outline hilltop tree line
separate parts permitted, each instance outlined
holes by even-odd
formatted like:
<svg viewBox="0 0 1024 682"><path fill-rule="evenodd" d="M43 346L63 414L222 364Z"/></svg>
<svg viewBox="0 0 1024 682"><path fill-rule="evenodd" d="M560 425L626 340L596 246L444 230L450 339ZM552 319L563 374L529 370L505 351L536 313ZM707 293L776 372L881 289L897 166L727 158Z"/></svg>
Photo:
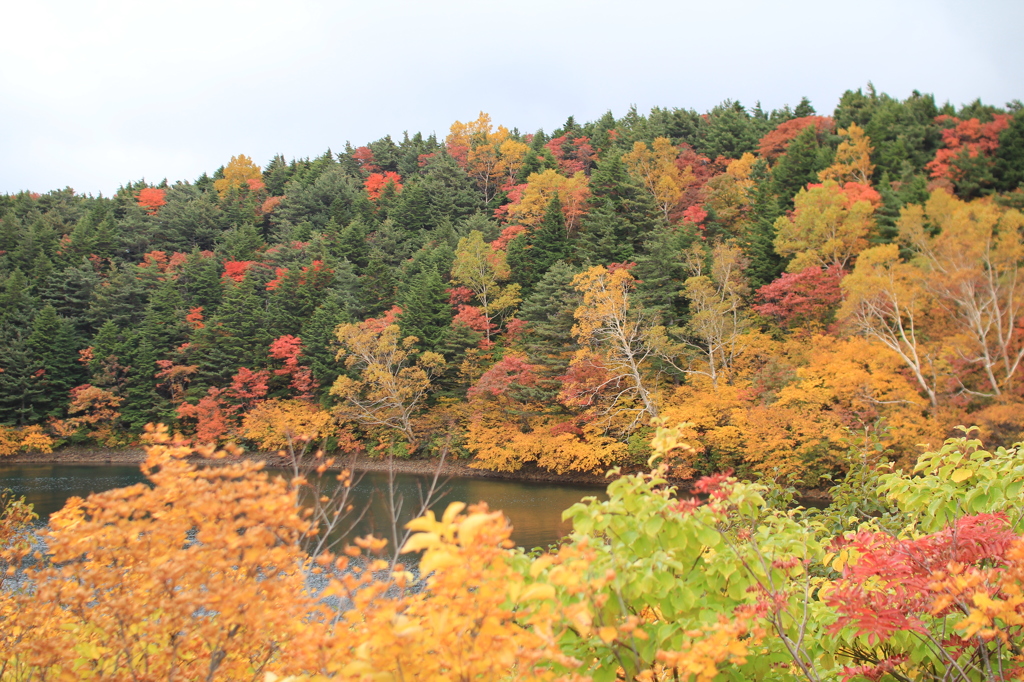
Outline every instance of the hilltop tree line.
<svg viewBox="0 0 1024 682"><path fill-rule="evenodd" d="M977 423L992 438L1017 439L1024 428L1020 374L1024 351L1017 269L1024 256L1024 114L1018 101L1001 108L975 101L958 109L916 92L903 101L869 88L845 93L831 115L819 115L808 101L769 112L727 101L708 112L663 107L579 124L572 116L553 132L526 133L494 124L488 115L453 124L446 138L404 134L308 159L273 158L262 168L244 154L192 182L128 183L110 197L77 195L72 189L0 196L0 454L60 442L131 443L149 422L168 422L199 443L234 441L277 449L293 438L327 438L333 447L425 456L446 451L500 471L534 464L560 473L646 462L653 419L687 422L694 450L671 465L678 477L727 468L813 481L839 467L850 431L871 433L909 462L922 442L940 443L957 423Z"/></svg>

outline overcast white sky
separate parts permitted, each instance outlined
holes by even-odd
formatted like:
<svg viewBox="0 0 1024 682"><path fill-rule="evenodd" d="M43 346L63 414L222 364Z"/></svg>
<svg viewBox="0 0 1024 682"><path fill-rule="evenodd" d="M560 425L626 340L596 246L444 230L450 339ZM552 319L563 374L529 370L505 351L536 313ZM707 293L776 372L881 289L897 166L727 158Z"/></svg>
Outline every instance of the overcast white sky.
<svg viewBox="0 0 1024 682"><path fill-rule="evenodd" d="M402 131L445 134L453 120L473 120L481 109L509 128L553 130L572 114L580 121L593 120L608 110L621 117L633 103L644 113L654 106L708 109L727 98L771 109L809 97L820 113L831 113L843 91L874 83L877 89L903 99L916 89L957 105L976 99L999 105L1024 96L1024 3L1019 0L863 0L857 3L747 0L522 0L512 3L487 0L291 0L287 2L264 0L13 0L4 4L4 36L0 47L0 193L72 187L79 192L109 195L128 181L193 180L243 152L262 165L278 152L290 159L341 149L347 139L357 145Z"/></svg>

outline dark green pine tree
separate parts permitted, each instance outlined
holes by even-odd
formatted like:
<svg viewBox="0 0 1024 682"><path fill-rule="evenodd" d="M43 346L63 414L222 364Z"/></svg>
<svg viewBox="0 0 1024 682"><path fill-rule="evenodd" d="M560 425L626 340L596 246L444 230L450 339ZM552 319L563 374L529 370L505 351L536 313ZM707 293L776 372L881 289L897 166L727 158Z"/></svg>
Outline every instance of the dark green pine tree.
<svg viewBox="0 0 1024 682"><path fill-rule="evenodd" d="M815 115L816 111L808 98L804 96L793 112L794 118L800 118Z"/></svg>
<svg viewBox="0 0 1024 682"><path fill-rule="evenodd" d="M95 252L97 226L106 217L101 205L90 211L75 224L68 236L68 242L62 251L66 260L65 265L71 265L75 263L81 258L86 257Z"/></svg>
<svg viewBox="0 0 1024 682"><path fill-rule="evenodd" d="M506 251L506 258L511 274L511 281L520 285L522 295L527 296L533 284L540 276L536 269L536 261L534 260L532 235L528 231L518 235L507 244Z"/></svg>
<svg viewBox="0 0 1024 682"><path fill-rule="evenodd" d="M439 351L447 335L453 316L445 285L436 267L433 266L421 272L404 287L399 304L403 311L399 321L403 336L416 336L419 340L417 345L420 349Z"/></svg>
<svg viewBox="0 0 1024 682"><path fill-rule="evenodd" d="M783 210L792 210L794 196L809 183L817 182L819 172L829 165L828 149L823 149L818 139L816 126L808 126L789 143L785 153L778 161L772 171L773 189Z"/></svg>
<svg viewBox="0 0 1024 682"><path fill-rule="evenodd" d="M41 295L42 300L53 305L60 316L70 321L74 326L77 334L82 338L89 338L96 330L89 322L86 316L95 292L101 286L101 279L90 262L84 256L77 265L71 265L52 275Z"/></svg>
<svg viewBox="0 0 1024 682"><path fill-rule="evenodd" d="M473 181L442 146L428 161L423 173L425 183L431 198L432 221L435 225L441 217L448 217L454 221L467 217L482 209L482 196Z"/></svg>
<svg viewBox="0 0 1024 682"><path fill-rule="evenodd" d="M176 349L187 341L189 330L184 320L186 312L174 280L168 279L161 283L148 304L141 324L133 336L130 355L130 370L125 388L125 402L122 406L122 417L136 430L151 422L166 422L173 419L175 406L171 404L169 392L157 387L160 382L155 376L160 370L157 362L161 360L171 360Z"/></svg>
<svg viewBox="0 0 1024 682"><path fill-rule="evenodd" d="M748 224L741 238L741 246L750 263L745 273L752 291L775 280L785 268L785 261L775 252L774 241L776 233L775 222L782 213L774 194L771 175L766 162L759 159L751 170L751 178L754 182L752 201Z"/></svg>
<svg viewBox="0 0 1024 682"><path fill-rule="evenodd" d="M27 328L37 307L37 299L30 294L28 280L20 268L14 268L12 272L0 282L0 328Z"/></svg>
<svg viewBox="0 0 1024 682"><path fill-rule="evenodd" d="M422 181L414 180L405 185L401 193L396 199L393 207L388 214L394 223L404 231L412 233L430 231L435 225L435 217L431 209L431 198L428 184Z"/></svg>
<svg viewBox="0 0 1024 682"><path fill-rule="evenodd" d="M334 333L338 325L351 321L351 316L346 312L344 299L336 292L332 292L304 323L299 335L303 343L303 355L308 361L314 378L320 386L319 395L322 405L329 402L329 391L342 370L342 365L336 359L340 346Z"/></svg>
<svg viewBox="0 0 1024 682"><path fill-rule="evenodd" d="M21 326L6 325L0 325L0 365L4 370L0 375L0 425L23 425L36 423L43 417L48 398L45 386L35 375L37 369L28 345L28 330Z"/></svg>
<svg viewBox="0 0 1024 682"><path fill-rule="evenodd" d="M92 249L90 253L105 258L112 258L123 255L120 246L123 240L120 226L112 214L108 213L104 219L98 224L92 238Z"/></svg>
<svg viewBox="0 0 1024 682"><path fill-rule="evenodd" d="M709 111L706 124L703 128L703 138L696 150L712 159L722 156L732 159L739 158L743 153L755 151L764 133L758 121L753 120L741 103L727 100Z"/></svg>
<svg viewBox="0 0 1024 682"><path fill-rule="evenodd" d="M385 263L380 253L374 253L371 257L365 273L360 279L358 308L355 312L355 317L362 319L379 315L388 310L397 302L398 281L392 268Z"/></svg>
<svg viewBox="0 0 1024 682"><path fill-rule="evenodd" d="M269 336L274 339L284 335L297 335L304 320L310 312L299 298L299 281L301 277L301 269L294 267L276 280L276 286L269 293L266 318Z"/></svg>
<svg viewBox="0 0 1024 682"><path fill-rule="evenodd" d="M572 279L579 271L563 262L556 262L535 286L533 292L523 301L520 316L527 324L526 346L532 362L542 364L548 368L551 377L565 373L575 345L571 330L575 322L574 313L583 298L572 286Z"/></svg>
<svg viewBox="0 0 1024 682"><path fill-rule="evenodd" d="M39 303L28 291L28 281L20 269L16 268L0 284L0 366L4 371L0 373L0 424L11 425L21 425L33 423L39 419L35 406L45 401L46 397L44 388L34 375L36 371L28 343L34 311Z"/></svg>
<svg viewBox="0 0 1024 682"><path fill-rule="evenodd" d="M257 370L267 365L269 344L273 340L270 335L262 301L255 291L255 283L248 276L238 283L231 282L227 286L217 314L208 319L205 327L194 334L195 360L200 369L189 391L194 394L204 394L209 386L226 386L239 368L246 367L252 370Z"/></svg>
<svg viewBox="0 0 1024 682"><path fill-rule="evenodd" d="M154 219L164 236L168 246L177 251L189 251L195 248L202 250L212 250L223 231L229 227L231 218L221 210L216 193L204 193L196 186L186 183L176 183L166 194L167 204L159 209Z"/></svg>
<svg viewBox="0 0 1024 682"><path fill-rule="evenodd" d="M27 341L27 346L33 365L33 377L39 387L31 393L37 397L32 408L38 419L64 416L69 400L69 391L84 382L86 373L79 359L78 351L83 347L78 341L72 324L58 316L55 308L48 304L38 312L32 324L32 332Z"/></svg>
<svg viewBox="0 0 1024 682"><path fill-rule="evenodd" d="M13 211L9 211L0 214L0 250L5 254L10 254L18 245L22 238L23 227L22 222Z"/></svg>
<svg viewBox="0 0 1024 682"><path fill-rule="evenodd" d="M272 196L282 196L285 192L285 186L292 176L294 172L294 166L289 165L281 154L276 154L266 166L263 172L263 178L268 194Z"/></svg>
<svg viewBox="0 0 1024 682"><path fill-rule="evenodd" d="M44 246L40 237L38 226L43 222L39 220L32 225L20 231L16 247L8 253L7 258L12 267L20 268L30 279L34 284L39 278L33 273L32 268L39 259L46 256Z"/></svg>
<svg viewBox="0 0 1024 682"><path fill-rule="evenodd" d="M29 270L31 281L31 290L34 295L42 297L54 274L54 268L51 260L46 253L40 252L31 266Z"/></svg>
<svg viewBox="0 0 1024 682"><path fill-rule="evenodd" d="M999 146L995 153L994 172L997 189L1002 192L1010 192L1020 188L1024 188L1024 110L1018 110L1011 121L1010 126L1001 133L999 140Z"/></svg>
<svg viewBox="0 0 1024 682"><path fill-rule="evenodd" d="M659 216L650 193L639 187L626 171L618 154L601 160L590 181L591 194L591 208L583 219L579 242L580 260L595 264L623 263L633 261L644 237L650 233L658 223Z"/></svg>
<svg viewBox="0 0 1024 682"><path fill-rule="evenodd" d="M178 276L177 283L181 293L183 304L189 309L201 307L204 318L208 318L216 313L223 294L223 287L220 274L221 266L216 258L203 255L199 250L194 248L189 255Z"/></svg>
<svg viewBox="0 0 1024 682"><path fill-rule="evenodd" d="M255 260L258 253L265 249L266 245L257 227L251 222L245 222L234 227L221 235L218 241L217 252L230 260L239 261Z"/></svg>
<svg viewBox="0 0 1024 682"><path fill-rule="evenodd" d="M139 268L129 264L113 265L107 272L102 286L95 290L92 303L86 315L89 324L96 328L100 327L107 321L111 321L123 329L135 328L140 322L144 313L148 296L145 288L136 275Z"/></svg>
<svg viewBox="0 0 1024 682"><path fill-rule="evenodd" d="M111 391L118 395L123 395L129 367L128 357L131 349L126 342L128 336L112 322L108 321L102 325L91 341L92 357L88 364L89 375L89 383Z"/></svg>
<svg viewBox="0 0 1024 682"><path fill-rule="evenodd" d="M567 234L561 200L556 192L552 196L545 211L544 217L532 234L533 250L532 254L536 261L535 268L538 279L556 262L560 260L569 260L571 249Z"/></svg>
<svg viewBox="0 0 1024 682"><path fill-rule="evenodd" d="M644 307L660 316L662 323L669 327L682 326L687 316L686 302L680 294L689 275L685 262L685 254L696 238L692 230L679 226L665 226L657 227L644 243L643 251L636 259L637 266L632 273L639 281L637 292Z"/></svg>
<svg viewBox="0 0 1024 682"><path fill-rule="evenodd" d="M341 230L337 247L338 252L341 257L347 260L355 266L357 275L362 274L370 263L371 249L367 239L368 230L362 220L356 219L349 223Z"/></svg>

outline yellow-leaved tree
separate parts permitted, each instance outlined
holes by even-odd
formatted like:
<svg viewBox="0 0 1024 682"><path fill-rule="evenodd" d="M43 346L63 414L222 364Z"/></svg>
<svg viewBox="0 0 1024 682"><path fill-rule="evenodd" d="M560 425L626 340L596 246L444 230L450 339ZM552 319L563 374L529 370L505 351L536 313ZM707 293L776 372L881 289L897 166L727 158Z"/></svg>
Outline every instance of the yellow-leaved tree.
<svg viewBox="0 0 1024 682"><path fill-rule="evenodd" d="M653 141L650 150L643 141L635 141L632 151L622 155L622 161L630 175L641 183L651 195L666 220L682 199L688 187L696 181L696 176L690 168L682 170L675 164L680 151L668 138L658 137Z"/></svg>
<svg viewBox="0 0 1024 682"><path fill-rule="evenodd" d="M335 434L337 430L333 416L310 402L301 400L270 399L259 403L243 417L242 434L245 438L255 442L264 450L279 450L284 449L295 443L317 442Z"/></svg>
<svg viewBox="0 0 1024 682"><path fill-rule="evenodd" d="M551 168L539 173L534 173L529 176L518 200L508 205L507 214L510 222L516 223L532 228L539 226L543 219L553 197L557 194L561 203L567 234L573 236L579 229L581 220L587 209L587 202L590 196L589 181L583 172L577 172L571 177L566 177Z"/></svg>
<svg viewBox="0 0 1024 682"><path fill-rule="evenodd" d="M33 425L18 427L9 427L0 425L0 456L7 456L12 455L20 451L25 452L36 450L44 452L51 452L55 441L44 432L41 425Z"/></svg>
<svg viewBox="0 0 1024 682"><path fill-rule="evenodd" d="M508 280L511 275L505 251L494 249L483 241L483 236L480 231L472 230L469 235L459 240L451 270L452 279L471 290L479 302L487 324L484 327L485 338L489 341L492 329L492 320L505 313L511 313L520 301L520 284L499 284Z"/></svg>
<svg viewBox="0 0 1024 682"><path fill-rule="evenodd" d="M341 347L338 357L349 371L358 374L358 379L342 374L331 388L331 393L342 400L335 411L341 419L352 422L368 430L384 427L402 437L410 451L419 446L419 438L414 427L414 417L421 407L432 385L432 381L444 368L445 360L440 354L428 351L418 353L414 347L418 339L412 336L402 337L396 319L401 310L396 307L382 318L371 318L360 323L339 325L335 333Z"/></svg>
<svg viewBox="0 0 1024 682"><path fill-rule="evenodd" d="M680 369L689 374L702 374L710 378L713 386L717 386L721 378L727 375L740 348L740 340L749 325L743 306L743 297L749 292L742 272L749 262L738 246L731 242L719 242L712 248L709 268L703 247L698 243L691 249L687 259L691 275L685 282L682 294L690 301L691 315L684 331L687 337L686 346L689 351L696 351L698 361Z"/></svg>
<svg viewBox="0 0 1024 682"><path fill-rule="evenodd" d="M938 407L939 386L950 370L941 334L936 335L936 331L946 331L938 323L942 315L936 308L935 297L925 287L919 269L901 260L898 245L890 244L870 248L861 253L854 271L841 282L845 300L837 316L857 333L874 340L899 356L915 378L918 389L926 395L933 407Z"/></svg>
<svg viewBox="0 0 1024 682"><path fill-rule="evenodd" d="M297 643L320 608L305 589L305 556L298 541L312 530L297 502L295 490L280 477L270 478L257 463L241 461L219 467L198 468L185 459L196 451L172 441L163 427L147 432L152 443L142 470L150 482L67 501L65 508L53 515L44 537L51 559L27 569L35 589L23 592L4 590L0 596L4 650L0 673L6 679L83 679L110 680L171 679L237 680L259 678L270 661L287 666L300 665Z"/></svg>
<svg viewBox="0 0 1024 682"><path fill-rule="evenodd" d="M485 202L491 201L498 190L515 184L530 147L525 143L512 137L508 129L500 125L494 130L489 114L481 112L478 119L468 123L454 122L446 139L446 146L449 152L465 169L468 175L474 179L483 193Z"/></svg>
<svg viewBox="0 0 1024 682"><path fill-rule="evenodd" d="M870 184L870 180L874 170L874 165L870 160L870 156L873 151L869 138L863 129L854 122L847 129L839 129L838 133L845 138L838 146L833 164L819 173L819 177L822 182L830 180L842 183L850 181L866 185Z"/></svg>
<svg viewBox="0 0 1024 682"><path fill-rule="evenodd" d="M636 281L625 267L610 269L603 266L595 266L573 277L572 285L584 298L574 314L576 322L571 332L581 346L571 361L562 395L563 402L589 406L609 424L627 432L658 415L654 377L649 363L658 353L663 332L653 319L634 303L632 294Z"/></svg>
<svg viewBox="0 0 1024 682"><path fill-rule="evenodd" d="M257 183L262 187L262 172L259 166L254 163L252 159L244 154L232 157L230 161L223 169L223 178L214 181L214 187L220 196L224 197L229 190L245 187L256 188L253 184Z"/></svg>
<svg viewBox="0 0 1024 682"><path fill-rule="evenodd" d="M798 272L810 266L847 268L857 254L868 246L868 239L875 226L874 207L871 201L846 191L836 182L829 180L822 185L802 189L793 200L795 208L791 217L782 216L775 222L776 236L774 244L779 255L793 257L786 269L790 272Z"/></svg>
<svg viewBox="0 0 1024 682"><path fill-rule="evenodd" d="M981 374L979 380L961 381L969 392L999 397L1018 386L1017 376L1024 357L1024 284L1021 267L1024 262L1024 214L1014 209L1006 210L986 198L965 202L940 189L933 192L924 206L912 205L903 209L898 224L901 238L915 253L912 261L928 290L950 311L955 334L962 339L961 356Z"/></svg>

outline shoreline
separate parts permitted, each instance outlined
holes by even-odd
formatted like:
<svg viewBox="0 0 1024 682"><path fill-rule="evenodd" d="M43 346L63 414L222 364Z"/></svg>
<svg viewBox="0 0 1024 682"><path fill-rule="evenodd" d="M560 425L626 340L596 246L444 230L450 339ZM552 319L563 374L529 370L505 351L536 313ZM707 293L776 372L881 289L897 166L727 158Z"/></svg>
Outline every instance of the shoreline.
<svg viewBox="0 0 1024 682"><path fill-rule="evenodd" d="M473 478L538 483L605 487L610 480L602 474L572 472L560 475L546 470L527 468L514 472L501 472L471 467L466 461L447 460L442 463L437 460L412 459L408 460L396 459L392 460L374 459L363 456L352 458L339 458L333 469L351 468L354 473L395 471L395 473L428 476L434 475L440 465L440 478ZM28 465L78 465L111 466L139 465L146 459L143 447L115 448L98 448L71 446L57 449L49 453L36 451L11 455L0 459L0 466L9 464ZM245 459L264 462L267 467L282 468L287 465L287 458L279 456L276 452L246 452L240 456ZM215 466L231 460L189 458L198 464Z"/></svg>
<svg viewBox="0 0 1024 682"><path fill-rule="evenodd" d="M575 472L559 474L529 464L516 472L502 472L471 467L468 462L459 460L445 460L440 469L439 478L487 479L516 482L605 488L612 479L602 474ZM90 465L95 466L140 465L146 457L143 447L109 448L70 446L49 453L39 452L18 453L0 459L0 467L7 464L30 465ZM344 459L340 458L332 470L351 468L353 473L376 472L384 473L392 469L395 473L425 476L433 476L441 463L437 460L411 459L407 460L397 459L392 460L374 459L362 456ZM268 468L285 468L289 461L275 452L246 452L240 456L246 459L263 462ZM799 499L827 503L830 497L828 489L799 490ZM680 493L688 493L693 480L670 480L669 484L677 486ZM207 466L217 466L231 460L191 458L189 460Z"/></svg>

